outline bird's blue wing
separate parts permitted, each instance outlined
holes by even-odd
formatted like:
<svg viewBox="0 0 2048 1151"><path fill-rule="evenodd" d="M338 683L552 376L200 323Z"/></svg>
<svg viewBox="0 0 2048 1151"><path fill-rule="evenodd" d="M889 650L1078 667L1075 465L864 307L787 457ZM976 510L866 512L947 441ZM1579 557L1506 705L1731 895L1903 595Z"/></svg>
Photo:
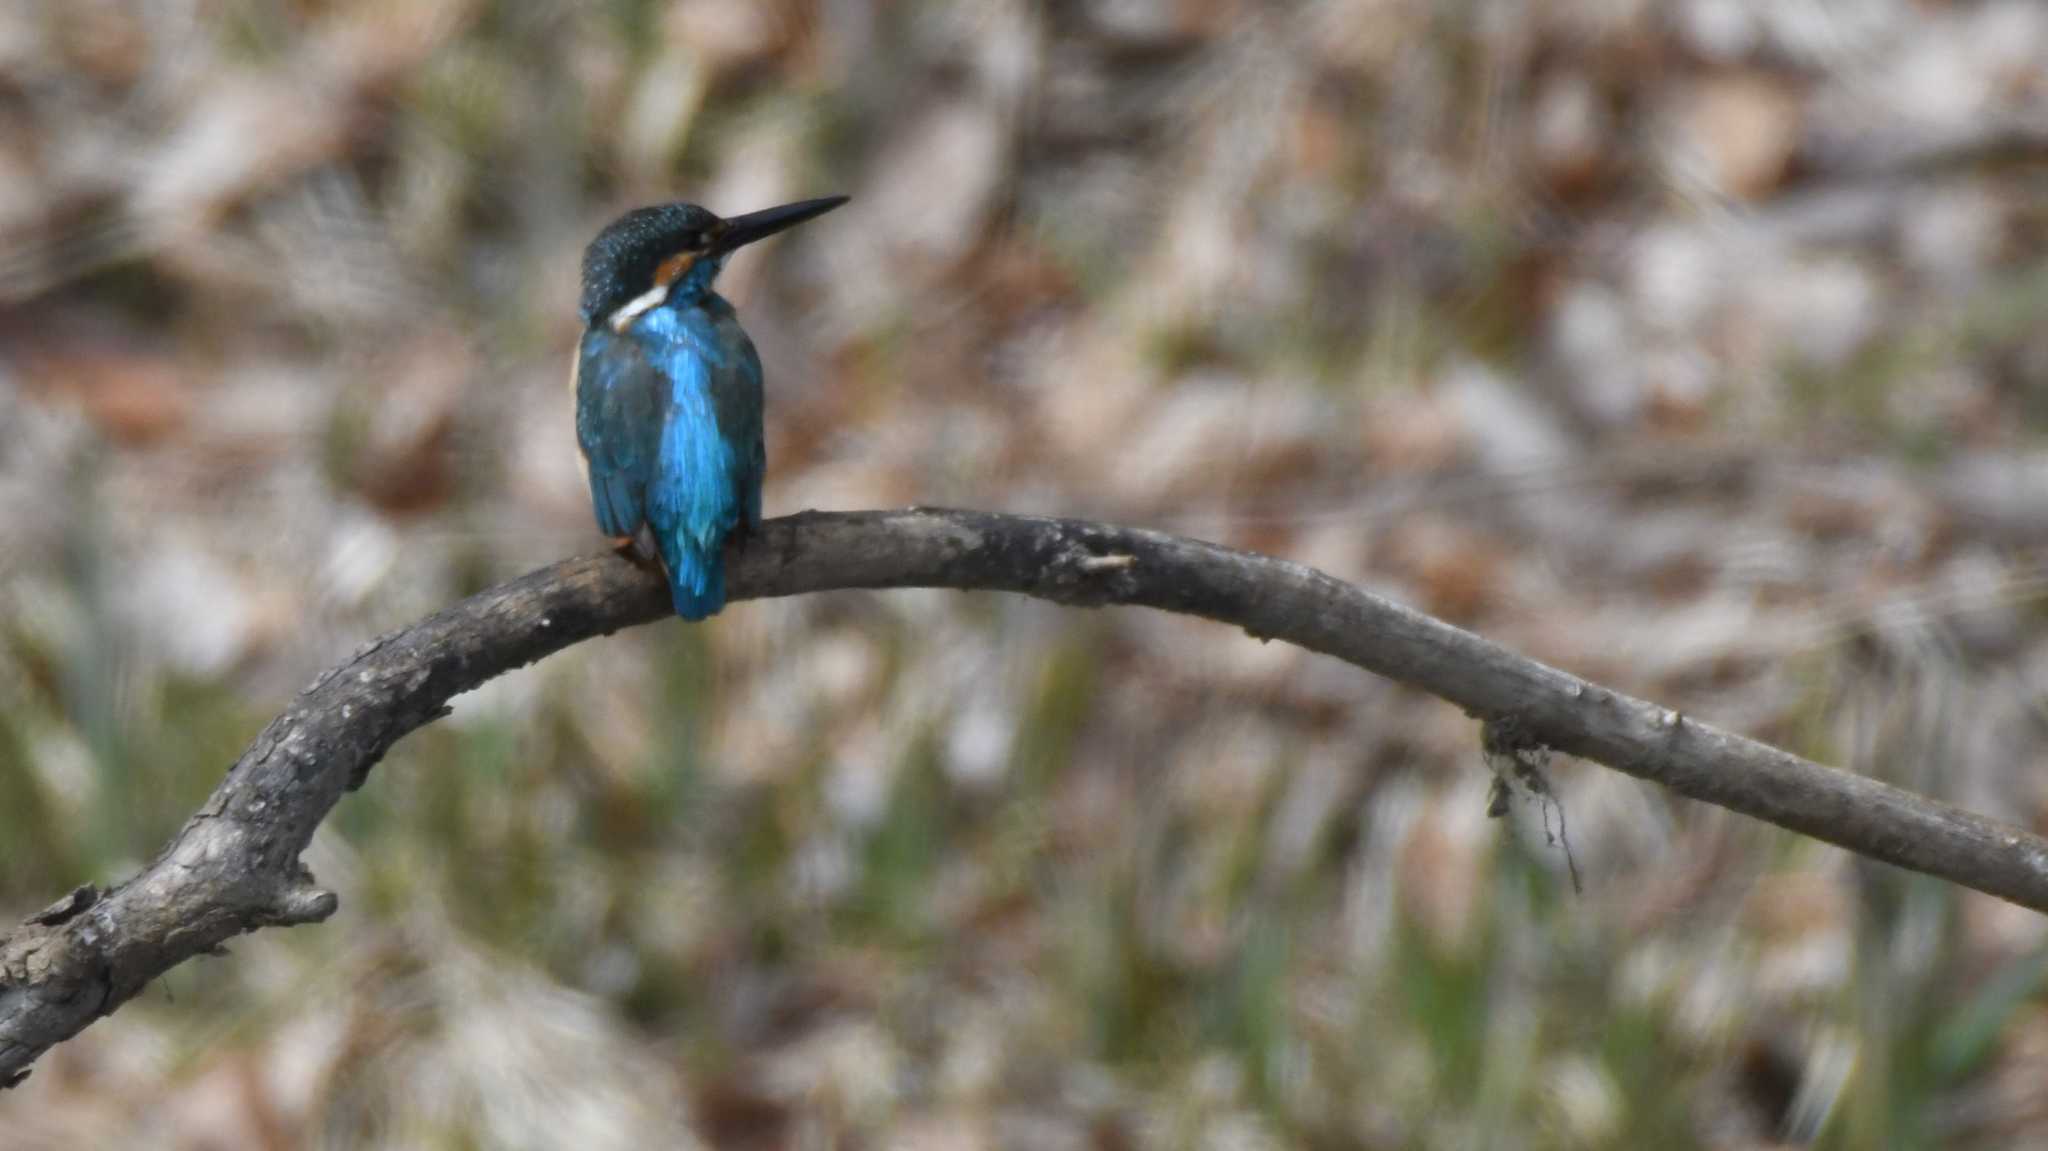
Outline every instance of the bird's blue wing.
<svg viewBox="0 0 2048 1151"><path fill-rule="evenodd" d="M655 473L668 386L638 342L600 327L586 333L581 343L575 372L576 426L579 445L585 457L594 510L601 531L616 538L635 535L646 520L646 494Z"/></svg>

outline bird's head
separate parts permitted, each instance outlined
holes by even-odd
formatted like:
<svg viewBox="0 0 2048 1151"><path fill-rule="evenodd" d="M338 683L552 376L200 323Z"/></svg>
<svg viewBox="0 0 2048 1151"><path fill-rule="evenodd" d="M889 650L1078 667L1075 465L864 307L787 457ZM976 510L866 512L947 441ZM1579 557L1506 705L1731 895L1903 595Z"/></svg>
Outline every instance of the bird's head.
<svg viewBox="0 0 2048 1151"><path fill-rule="evenodd" d="M664 301L672 288L706 293L727 256L735 249L815 217L845 203L849 197L835 196L798 202L724 219L695 204L679 202L631 210L607 225L587 247L583 261L581 314L586 326L608 321L619 327L633 316Z"/></svg>

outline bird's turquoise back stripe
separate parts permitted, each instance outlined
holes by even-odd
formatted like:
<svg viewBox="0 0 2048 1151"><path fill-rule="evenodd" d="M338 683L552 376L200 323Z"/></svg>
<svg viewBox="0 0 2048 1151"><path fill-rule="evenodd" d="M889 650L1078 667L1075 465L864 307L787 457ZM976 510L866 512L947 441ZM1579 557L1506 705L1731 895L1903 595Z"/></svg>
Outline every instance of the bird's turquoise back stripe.
<svg viewBox="0 0 2048 1151"><path fill-rule="evenodd" d="M646 501L646 516L664 553L678 614L693 620L716 612L725 604L721 547L741 515L752 444L735 444L719 421L717 393L733 373L735 351L719 342L714 319L701 308L663 306L648 311L629 329L652 365L668 383L667 408Z"/></svg>

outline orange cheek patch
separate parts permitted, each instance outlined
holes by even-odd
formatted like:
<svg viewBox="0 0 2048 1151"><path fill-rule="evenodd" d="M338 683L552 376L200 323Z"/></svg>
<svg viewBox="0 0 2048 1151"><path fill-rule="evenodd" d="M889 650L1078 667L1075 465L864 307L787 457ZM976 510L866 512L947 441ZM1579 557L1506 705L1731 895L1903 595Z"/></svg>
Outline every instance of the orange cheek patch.
<svg viewBox="0 0 2048 1151"><path fill-rule="evenodd" d="M668 286L685 274L696 261L697 254L689 252L684 252L671 257L661 263L656 269L654 281L657 286Z"/></svg>

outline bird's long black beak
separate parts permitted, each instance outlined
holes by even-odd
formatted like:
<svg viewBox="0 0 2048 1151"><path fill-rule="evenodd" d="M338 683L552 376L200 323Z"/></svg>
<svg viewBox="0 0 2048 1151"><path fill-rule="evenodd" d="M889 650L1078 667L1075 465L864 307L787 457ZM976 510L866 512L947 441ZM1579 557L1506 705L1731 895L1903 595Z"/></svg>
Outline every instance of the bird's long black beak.
<svg viewBox="0 0 2048 1151"><path fill-rule="evenodd" d="M723 254L819 216L848 202L849 196L839 195L791 203L726 219L713 242L716 251Z"/></svg>

